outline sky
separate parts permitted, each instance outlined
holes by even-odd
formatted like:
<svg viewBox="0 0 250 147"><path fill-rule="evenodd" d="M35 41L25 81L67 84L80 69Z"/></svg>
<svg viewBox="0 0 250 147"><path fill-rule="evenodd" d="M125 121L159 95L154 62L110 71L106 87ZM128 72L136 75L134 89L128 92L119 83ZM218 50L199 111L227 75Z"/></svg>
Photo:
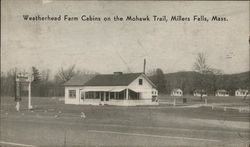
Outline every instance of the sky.
<svg viewBox="0 0 250 147"><path fill-rule="evenodd" d="M143 68L143 59L147 59L146 72L153 69L160 68L166 73L182 71L191 71L196 57L199 52L205 53L207 57L207 64L214 68L219 69L228 74L249 71L249 2L197 2L193 1L189 2L151 1L132 1L128 2L120 1L40 1L34 1L2 0L1 5L1 70L6 71L15 67L29 71L33 65L39 69L49 69L55 73L61 67L66 68L74 64L79 70L83 69L105 74L116 71L131 72L142 72ZM52 16L65 15L81 17L83 15L89 15L101 17L118 15L125 17L129 15L148 16L152 17L152 15L165 16L179 15L192 18L193 15L204 15L208 17L215 15L227 17L228 21L224 22L157 22L153 21L147 22L129 22L125 21L119 22L108 22L64 21L57 22L45 21L24 21L23 15L27 15L34 16L38 15L45 16L49 15Z"/></svg>

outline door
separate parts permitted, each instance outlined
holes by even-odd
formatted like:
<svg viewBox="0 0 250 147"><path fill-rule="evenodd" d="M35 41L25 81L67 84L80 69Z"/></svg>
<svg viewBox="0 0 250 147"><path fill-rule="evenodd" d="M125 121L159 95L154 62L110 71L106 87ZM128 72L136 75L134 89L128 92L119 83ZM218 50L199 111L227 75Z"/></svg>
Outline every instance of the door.
<svg viewBox="0 0 250 147"><path fill-rule="evenodd" d="M83 103L83 102L85 98L85 92L84 91L80 91L80 97L79 102L82 103Z"/></svg>

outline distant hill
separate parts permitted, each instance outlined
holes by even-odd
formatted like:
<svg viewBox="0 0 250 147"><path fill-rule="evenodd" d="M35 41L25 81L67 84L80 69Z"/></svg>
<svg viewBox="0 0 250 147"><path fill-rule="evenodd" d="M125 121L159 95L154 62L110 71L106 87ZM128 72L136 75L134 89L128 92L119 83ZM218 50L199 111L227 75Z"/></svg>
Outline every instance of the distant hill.
<svg viewBox="0 0 250 147"><path fill-rule="evenodd" d="M246 72L245 72L234 74L226 74L219 76L218 77L220 83L221 81L221 87L225 87L225 89L229 90L234 91L239 88L249 89L250 83L250 71Z"/></svg>
<svg viewBox="0 0 250 147"><path fill-rule="evenodd" d="M248 88L249 90L250 80L250 71L246 71L248 72L244 72L235 74L225 74L221 75L211 76L208 78L206 91L210 94L214 94L215 90L220 89L225 89L229 91L231 95L234 95L234 91L239 88ZM180 88L183 90L184 94L192 94L195 89L199 89L199 87L197 83L199 83L199 79L200 73L199 73L192 71L183 71L185 72L168 73L164 74L165 78L166 88L166 93L170 93L172 88Z"/></svg>

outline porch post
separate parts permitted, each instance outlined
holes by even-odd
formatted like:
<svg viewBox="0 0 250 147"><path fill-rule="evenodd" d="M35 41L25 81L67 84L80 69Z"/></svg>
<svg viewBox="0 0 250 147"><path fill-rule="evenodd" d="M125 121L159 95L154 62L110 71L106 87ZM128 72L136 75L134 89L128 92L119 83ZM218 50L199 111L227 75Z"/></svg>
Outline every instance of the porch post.
<svg viewBox="0 0 250 147"><path fill-rule="evenodd" d="M79 91L79 103L80 105L81 97L81 88Z"/></svg>
<svg viewBox="0 0 250 147"><path fill-rule="evenodd" d="M126 90L126 100L128 100L128 87Z"/></svg>

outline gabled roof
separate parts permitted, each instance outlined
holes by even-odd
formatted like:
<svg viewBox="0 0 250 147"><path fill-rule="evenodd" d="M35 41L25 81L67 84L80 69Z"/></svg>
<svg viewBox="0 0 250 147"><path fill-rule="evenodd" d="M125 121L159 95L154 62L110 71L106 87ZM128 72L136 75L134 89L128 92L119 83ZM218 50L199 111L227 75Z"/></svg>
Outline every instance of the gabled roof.
<svg viewBox="0 0 250 147"><path fill-rule="evenodd" d="M218 89L220 90L216 90L216 92L227 92L229 91L222 89Z"/></svg>
<svg viewBox="0 0 250 147"><path fill-rule="evenodd" d="M127 86L138 77L143 73L128 73L126 74L118 74L120 75L109 74L97 75L87 82L86 81L85 86Z"/></svg>
<svg viewBox="0 0 250 147"><path fill-rule="evenodd" d="M235 91L244 92L248 92L248 90L246 89L238 89Z"/></svg>
<svg viewBox="0 0 250 147"><path fill-rule="evenodd" d="M179 88L175 88L171 90L173 91L171 92L181 91L183 91Z"/></svg>
<svg viewBox="0 0 250 147"><path fill-rule="evenodd" d="M71 79L62 85L67 86L127 86L132 82L138 77L141 75L154 87L156 88L155 84L144 74L142 73L123 73L119 74L106 74L94 75L90 75L76 76Z"/></svg>
<svg viewBox="0 0 250 147"><path fill-rule="evenodd" d="M198 92L196 93L205 92L207 91L203 89L196 89L192 92Z"/></svg>
<svg viewBox="0 0 250 147"><path fill-rule="evenodd" d="M63 84L65 86L84 86L86 82L87 82L91 79L97 75L83 75L81 76L75 76L73 77L68 81Z"/></svg>

